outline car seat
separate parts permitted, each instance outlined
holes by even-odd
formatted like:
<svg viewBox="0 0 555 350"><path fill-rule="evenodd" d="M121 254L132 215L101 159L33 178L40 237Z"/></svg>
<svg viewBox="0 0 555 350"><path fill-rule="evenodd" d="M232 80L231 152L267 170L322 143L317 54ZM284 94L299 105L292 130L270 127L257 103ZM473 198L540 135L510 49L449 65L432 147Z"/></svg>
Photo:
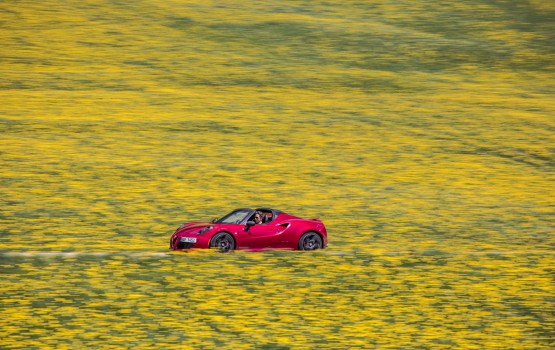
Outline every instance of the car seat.
<svg viewBox="0 0 555 350"><path fill-rule="evenodd" d="M264 213L262 222L265 224L271 222L272 218L272 214L270 213Z"/></svg>

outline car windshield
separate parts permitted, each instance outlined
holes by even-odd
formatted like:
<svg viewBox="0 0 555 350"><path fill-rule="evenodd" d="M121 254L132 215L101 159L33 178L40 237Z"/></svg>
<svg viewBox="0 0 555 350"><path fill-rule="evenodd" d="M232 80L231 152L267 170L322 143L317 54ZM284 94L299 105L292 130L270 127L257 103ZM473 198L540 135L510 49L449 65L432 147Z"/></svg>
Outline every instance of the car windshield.
<svg viewBox="0 0 555 350"><path fill-rule="evenodd" d="M242 222L252 211L247 209L241 209L232 212L229 214L218 220L216 223L229 224L238 224Z"/></svg>

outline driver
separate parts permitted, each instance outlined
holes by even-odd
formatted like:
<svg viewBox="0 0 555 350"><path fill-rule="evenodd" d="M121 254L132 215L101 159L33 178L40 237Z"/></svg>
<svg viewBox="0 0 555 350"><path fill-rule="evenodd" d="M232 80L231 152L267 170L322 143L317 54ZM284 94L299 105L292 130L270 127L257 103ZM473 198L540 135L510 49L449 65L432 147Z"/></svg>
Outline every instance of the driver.
<svg viewBox="0 0 555 350"><path fill-rule="evenodd" d="M262 224L262 213L258 211L256 211L254 219L256 225L257 224Z"/></svg>

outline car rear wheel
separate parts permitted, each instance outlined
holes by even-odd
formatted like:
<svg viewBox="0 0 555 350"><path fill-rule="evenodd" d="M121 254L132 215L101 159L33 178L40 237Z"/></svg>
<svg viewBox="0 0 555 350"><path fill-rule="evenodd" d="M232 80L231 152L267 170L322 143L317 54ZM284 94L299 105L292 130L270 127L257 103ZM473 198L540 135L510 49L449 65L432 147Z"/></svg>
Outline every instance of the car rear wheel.
<svg viewBox="0 0 555 350"><path fill-rule="evenodd" d="M323 245L322 239L318 233L314 232L307 232L301 236L298 246L299 250L310 250L321 249Z"/></svg>
<svg viewBox="0 0 555 350"><path fill-rule="evenodd" d="M211 242L210 247L219 249L223 252L225 252L236 249L235 248L235 242L233 238L229 233L225 232L222 232L218 233L212 238Z"/></svg>

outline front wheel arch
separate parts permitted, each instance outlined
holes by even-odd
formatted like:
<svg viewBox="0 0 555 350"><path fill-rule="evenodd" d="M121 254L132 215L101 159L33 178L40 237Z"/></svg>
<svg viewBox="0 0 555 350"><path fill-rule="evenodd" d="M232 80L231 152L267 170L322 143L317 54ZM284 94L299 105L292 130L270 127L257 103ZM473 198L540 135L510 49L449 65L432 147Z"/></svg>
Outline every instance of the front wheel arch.
<svg viewBox="0 0 555 350"><path fill-rule="evenodd" d="M226 231L220 231L215 234L214 234L210 240L209 244L209 248L219 248L222 252L226 252L231 250L235 250L237 246L237 243L235 239L232 234ZM228 243L222 242L218 242L218 239L224 239L227 235ZM224 243L223 245L220 243Z"/></svg>

